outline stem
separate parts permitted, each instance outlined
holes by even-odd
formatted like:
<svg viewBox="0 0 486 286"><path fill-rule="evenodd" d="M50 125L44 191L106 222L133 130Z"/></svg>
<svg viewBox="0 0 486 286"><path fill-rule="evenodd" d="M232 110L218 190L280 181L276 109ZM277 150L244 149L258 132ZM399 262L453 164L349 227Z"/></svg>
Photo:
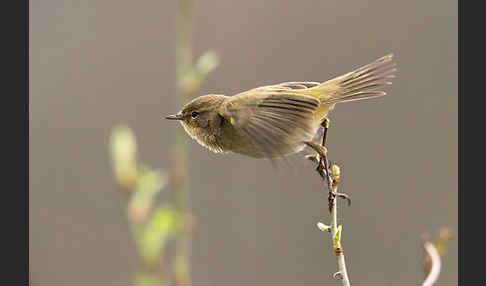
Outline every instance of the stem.
<svg viewBox="0 0 486 286"><path fill-rule="evenodd" d="M431 259L431 267L430 271L427 276L422 285L425 286L431 286L437 282L441 269L441 259L439 254L435 246L431 243L426 241L424 245L425 250Z"/></svg>
<svg viewBox="0 0 486 286"><path fill-rule="evenodd" d="M189 149L187 137L181 128L176 128L175 142L172 148L172 171L173 177L171 181L172 198L175 206L180 213L182 218L188 216L190 211L189 180L187 165ZM193 4L193 0L179 0L178 38L176 44L176 72L178 87L178 106L185 104L190 95L183 90L181 83L191 68L192 54L192 20L191 20ZM187 286L191 285L190 276L190 247L192 238L190 231L181 231L176 238L175 262L173 276L175 285L180 285Z"/></svg>
<svg viewBox="0 0 486 286"><path fill-rule="evenodd" d="M335 196L331 203L331 233L333 244L333 248L335 252L337 257L338 267L338 273L340 273L342 277L342 286L350 286L349 278L347 272L344 254L343 253L343 249L340 242L341 236L341 229L337 224L337 201ZM332 190L337 194L337 186Z"/></svg>
<svg viewBox="0 0 486 286"><path fill-rule="evenodd" d="M180 13L178 21L178 36L176 44L176 60L177 78L179 84L181 81L191 68L192 54L192 9L194 4L193 0L179 0L179 11ZM185 103L187 95L180 94L183 96L179 96L179 103Z"/></svg>
<svg viewBox="0 0 486 286"><path fill-rule="evenodd" d="M194 0L179 0L179 5L178 38L176 44L176 55L178 98L178 105L183 106L199 89L211 71L218 65L219 61L217 55L213 52L207 52L200 56L196 64L191 63L193 59L192 50L192 13L194 4ZM189 187L188 163L189 157L189 141L187 136L182 128L177 128L175 136L175 143L172 149L172 174L171 187L173 204L180 214L184 221L186 219L192 220ZM191 226L182 228L176 238L176 245L174 273L174 283L178 286L190 286L190 258L192 235L192 223Z"/></svg>
<svg viewBox="0 0 486 286"><path fill-rule="evenodd" d="M330 168L327 155L327 150L324 146L326 142L327 133L329 125L329 120L326 118L321 124L324 129L324 131L321 145L310 142L305 143L319 154L318 167L315 169L327 185L329 194L328 198L331 217L330 227L318 222L318 227L322 230L328 230L331 234L332 247L337 257L338 267L338 271L333 275L336 279L339 274L343 286L350 286L349 278L346 267L345 259L341 242L341 236L342 226L337 224L337 198L344 198L348 200L348 205L350 201L348 196L344 194L338 193L338 188L340 176L340 170L338 166L334 165Z"/></svg>
<svg viewBox="0 0 486 286"><path fill-rule="evenodd" d="M321 161L324 165L326 170L326 175L327 183L329 194L329 202L331 214L331 219L330 228L331 232L333 249L337 257L338 267L338 272L342 277L341 281L343 286L350 286L349 278L347 272L345 260L341 243L341 232L342 226L338 226L337 221L337 202L338 188L340 173L340 169L335 164L333 167L334 171L330 169L327 154L327 150L326 153L321 155ZM323 121L324 133L322 144L324 146L327 135L329 120Z"/></svg>

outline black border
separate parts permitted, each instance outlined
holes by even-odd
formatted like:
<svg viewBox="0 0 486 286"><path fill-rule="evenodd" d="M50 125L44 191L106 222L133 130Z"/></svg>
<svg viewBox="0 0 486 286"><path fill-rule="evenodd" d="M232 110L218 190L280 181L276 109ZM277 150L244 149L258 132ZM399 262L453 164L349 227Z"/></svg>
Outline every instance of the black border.
<svg viewBox="0 0 486 286"><path fill-rule="evenodd" d="M462 72L462 54L461 56L462 48L462 35L461 31L462 23L462 1L458 1L458 166L458 207L458 232L457 236L458 248L458 282L461 281L462 264L460 259L461 249L461 236L462 230L461 231L462 224L460 215L462 210L461 203L462 176L462 156L461 147L462 130L461 109L462 106L461 101L461 96L462 80L461 76Z"/></svg>
<svg viewBox="0 0 486 286"><path fill-rule="evenodd" d="M1 232L3 250L2 261L2 285L29 285L29 214L28 187L29 183L28 168L28 131L29 107L28 103L29 97L29 75L28 71L29 59L29 1L2 1L3 22L2 45L3 65L2 84L3 90L1 106L3 110L1 119L2 127L3 158L1 162L3 166L2 178L5 183L3 187L0 213L2 225Z"/></svg>
<svg viewBox="0 0 486 286"><path fill-rule="evenodd" d="M462 168L463 164L463 156L462 143L464 123L462 119L463 113L462 111L463 105L462 99L464 94L463 85L463 79L462 75L463 69L463 57L462 53L463 49L463 35L462 31L464 15L463 14L463 2L458 0L458 92L458 162L459 166L458 167L458 232L457 236L458 250L458 285L465 284L463 285L468 285L463 281L465 278L463 274L463 260L461 254L463 252L462 241L462 229L463 223L461 214L463 210L462 206L463 200L463 191L465 191ZM474 285L474 282L469 284Z"/></svg>
<svg viewBox="0 0 486 286"><path fill-rule="evenodd" d="M24 160L25 164L25 189L26 189L24 201L26 201L25 213L25 217L24 219L26 227L25 226L26 236L25 242L26 248L24 252L26 259L24 268L27 273L25 280L25 285L30 285L29 256L29 167L29 143L28 145L29 137L29 14L29 0L25 0L23 10L24 8L24 18L25 26L23 30L25 31L24 44L25 49L24 52L25 62L24 67L25 67L24 71L25 87L23 91L25 94L25 121L23 125L25 130L26 143L24 147L26 151Z"/></svg>

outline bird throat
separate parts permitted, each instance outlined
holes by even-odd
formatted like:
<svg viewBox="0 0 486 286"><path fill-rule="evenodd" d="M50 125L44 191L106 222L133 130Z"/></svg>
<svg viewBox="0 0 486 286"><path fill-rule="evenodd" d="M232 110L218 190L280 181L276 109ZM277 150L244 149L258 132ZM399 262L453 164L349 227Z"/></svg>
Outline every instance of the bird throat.
<svg viewBox="0 0 486 286"><path fill-rule="evenodd" d="M225 152L222 145L218 142L218 137L214 134L209 134L203 130L197 127L192 127L187 124L183 121L180 122L186 132L191 138L195 140L201 145L207 148L213 152L216 153L220 153Z"/></svg>

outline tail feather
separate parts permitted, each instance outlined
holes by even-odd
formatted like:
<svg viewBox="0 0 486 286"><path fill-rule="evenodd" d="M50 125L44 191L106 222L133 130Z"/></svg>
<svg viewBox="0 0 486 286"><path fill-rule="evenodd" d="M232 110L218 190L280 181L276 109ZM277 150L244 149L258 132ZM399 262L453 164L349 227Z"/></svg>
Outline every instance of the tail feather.
<svg viewBox="0 0 486 286"><path fill-rule="evenodd" d="M346 102L372 98L379 97L386 95L386 93L382 91L371 91L369 92L357 92L346 96L342 96L330 99L325 101L326 104L333 104L342 102Z"/></svg>
<svg viewBox="0 0 486 286"><path fill-rule="evenodd" d="M393 73L396 71L396 64L392 62L393 54L389 54L371 63L346 74L325 82L320 85L312 88L323 104L332 104L382 96L386 94L384 91L374 91L375 89L384 87L391 84L391 79L395 77Z"/></svg>

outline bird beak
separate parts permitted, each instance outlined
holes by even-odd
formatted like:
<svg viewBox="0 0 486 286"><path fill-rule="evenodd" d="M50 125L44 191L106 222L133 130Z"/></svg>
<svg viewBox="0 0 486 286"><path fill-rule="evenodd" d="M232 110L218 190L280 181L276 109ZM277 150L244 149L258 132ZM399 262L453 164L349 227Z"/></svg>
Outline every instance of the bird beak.
<svg viewBox="0 0 486 286"><path fill-rule="evenodd" d="M165 117L166 119L173 120L182 120L183 118L182 114L176 114L174 115L170 115Z"/></svg>

